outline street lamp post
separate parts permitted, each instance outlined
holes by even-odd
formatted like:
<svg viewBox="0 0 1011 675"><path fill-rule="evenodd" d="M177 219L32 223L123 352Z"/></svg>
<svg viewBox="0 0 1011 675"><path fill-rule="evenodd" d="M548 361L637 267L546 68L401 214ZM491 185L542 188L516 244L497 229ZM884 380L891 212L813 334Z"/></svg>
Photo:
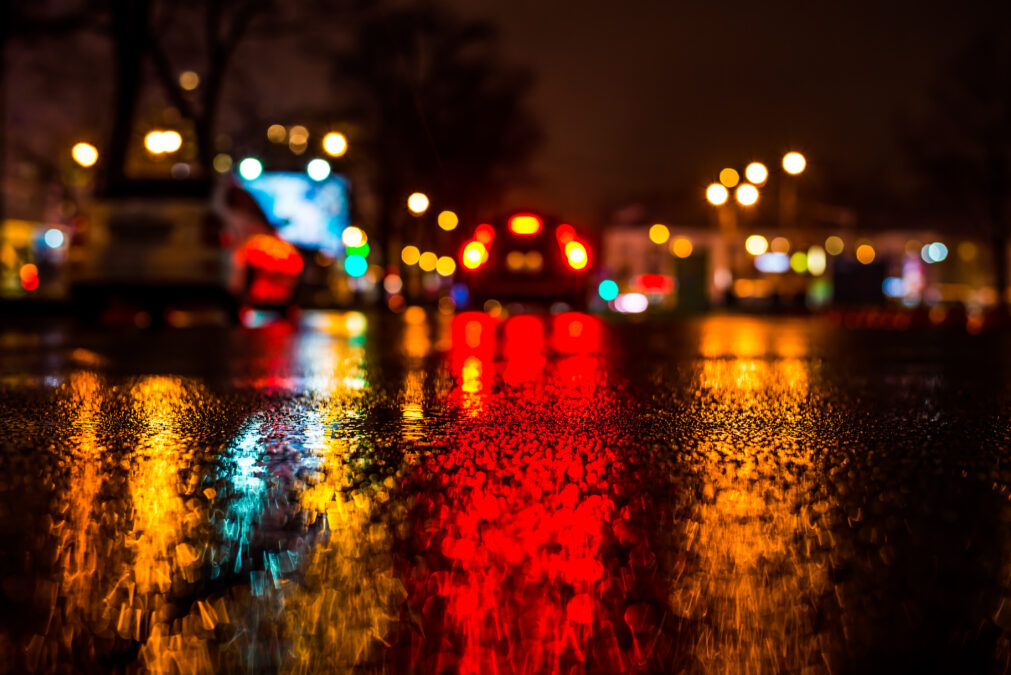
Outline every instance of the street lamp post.
<svg viewBox="0 0 1011 675"><path fill-rule="evenodd" d="M737 228L737 210L733 205L728 203L730 199L730 193L721 181L709 185L706 191L707 201L715 207L719 234L718 242L712 248L712 267L713 273L710 286L710 301L717 305L725 301L730 271L729 261L730 257L729 242L734 238ZM723 178L726 171L720 173Z"/></svg>
<svg viewBox="0 0 1011 675"><path fill-rule="evenodd" d="M781 229L791 229L796 225L797 207L797 188L796 181L786 179L779 182L779 201L780 211L779 218ZM806 159L800 152L792 151L784 155L782 162L782 169L791 176L796 176L802 173L806 167Z"/></svg>

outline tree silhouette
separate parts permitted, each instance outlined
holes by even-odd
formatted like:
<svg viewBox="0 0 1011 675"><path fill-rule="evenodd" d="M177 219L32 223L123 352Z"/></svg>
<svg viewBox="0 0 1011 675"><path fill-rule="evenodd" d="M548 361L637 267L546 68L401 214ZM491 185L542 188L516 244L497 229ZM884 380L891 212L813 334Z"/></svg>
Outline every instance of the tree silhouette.
<svg viewBox="0 0 1011 675"><path fill-rule="evenodd" d="M144 83L145 64L150 62L155 78L171 104L187 119L193 122L197 148L197 165L200 170L209 172L215 151L214 138L224 84L235 52L257 18L268 15L275 8L271 0L206 0L202 2L175 1L158 3L154 0L108 0L111 19L111 37L114 43L115 87L112 128L108 147L107 180L112 183L123 179L132 129ZM176 52L183 52L191 63L197 53L201 62L201 85L196 95L190 94L181 88L177 78L181 69L173 63L173 54L168 48L174 30L188 35L191 39L182 41L175 39Z"/></svg>
<svg viewBox="0 0 1011 675"><path fill-rule="evenodd" d="M65 2L54 8L54 3L42 0L32 3L14 2L10 0L0 0L0 221L6 216L7 158L10 153L7 130L8 104L8 75L10 56L9 51L14 48L22 48L28 44L50 50L58 40L64 40L86 30L95 29L99 23L95 15L101 0L79 0L75 2Z"/></svg>
<svg viewBox="0 0 1011 675"><path fill-rule="evenodd" d="M349 113L362 133L358 143L365 146L376 202L377 237L389 248L406 227L405 199L417 189L431 194L434 204L450 204L466 218L496 200L508 186L523 178L522 168L541 138L538 125L523 106L533 78L526 70L501 64L494 27L487 23L462 20L430 4L417 8L386 6L361 12L353 42L336 56L335 80L353 104ZM388 259L397 259L392 251L387 251Z"/></svg>

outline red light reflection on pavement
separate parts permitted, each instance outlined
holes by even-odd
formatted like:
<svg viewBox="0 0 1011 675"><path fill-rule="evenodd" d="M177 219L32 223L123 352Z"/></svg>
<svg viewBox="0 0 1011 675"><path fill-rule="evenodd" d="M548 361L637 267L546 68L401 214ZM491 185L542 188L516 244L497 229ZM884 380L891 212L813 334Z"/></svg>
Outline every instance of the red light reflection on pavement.
<svg viewBox="0 0 1011 675"><path fill-rule="evenodd" d="M663 627L667 593L657 574L656 557L644 530L652 530L657 515L648 497L638 492L640 477L619 446L603 447L599 425L624 412L601 366L599 321L573 313L553 317L517 316L500 324L486 315L461 314L454 321L450 364L457 383L449 399L470 413L442 448L422 456L402 487L419 497L411 516L413 535L403 559L408 611L416 627L401 638L410 662L403 665L416 672L505 673L618 672L667 670L675 661L670 626Z"/></svg>

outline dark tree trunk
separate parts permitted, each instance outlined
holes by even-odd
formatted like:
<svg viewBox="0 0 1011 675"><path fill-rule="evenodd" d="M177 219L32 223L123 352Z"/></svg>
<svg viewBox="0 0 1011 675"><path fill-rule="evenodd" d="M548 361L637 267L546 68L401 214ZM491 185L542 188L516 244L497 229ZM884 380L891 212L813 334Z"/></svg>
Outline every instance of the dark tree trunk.
<svg viewBox="0 0 1011 675"><path fill-rule="evenodd" d="M126 179L126 166L133 130L134 118L141 90L144 57L148 36L150 0L112 0L112 26L114 46L115 76L112 125L109 132L103 165L105 188L120 183Z"/></svg>
<svg viewBox="0 0 1011 675"><path fill-rule="evenodd" d="M215 131L220 104L221 92L224 82L224 71L227 66L226 60L217 55L212 56L204 93L202 109L195 122L195 132L197 137L198 151L198 159L205 172L211 172L215 153Z"/></svg>

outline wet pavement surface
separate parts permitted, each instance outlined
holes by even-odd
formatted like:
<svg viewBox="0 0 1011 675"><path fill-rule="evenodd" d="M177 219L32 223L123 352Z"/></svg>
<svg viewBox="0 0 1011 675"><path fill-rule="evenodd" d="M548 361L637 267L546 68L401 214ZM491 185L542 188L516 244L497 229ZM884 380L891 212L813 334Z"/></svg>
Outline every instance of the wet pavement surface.
<svg viewBox="0 0 1011 675"><path fill-rule="evenodd" d="M0 327L0 671L612 673L617 672L1002 672L1011 668L1011 536L1008 337L904 331L850 332L824 319L714 317L680 322L612 323L584 315L515 316L503 321L476 314L445 316L413 310L399 316L307 312L299 322L236 330L81 331L56 324Z"/></svg>

